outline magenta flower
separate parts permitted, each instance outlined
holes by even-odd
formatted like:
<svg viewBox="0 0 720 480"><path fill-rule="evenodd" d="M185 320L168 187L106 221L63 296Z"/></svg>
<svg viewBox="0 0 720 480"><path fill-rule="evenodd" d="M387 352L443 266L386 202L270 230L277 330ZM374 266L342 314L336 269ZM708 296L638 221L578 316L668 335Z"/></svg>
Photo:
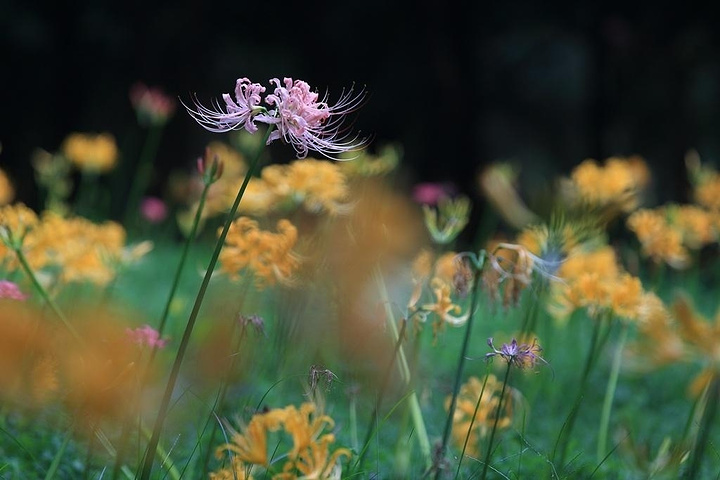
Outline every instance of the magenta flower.
<svg viewBox="0 0 720 480"><path fill-rule="evenodd" d="M305 158L310 149L332 159L337 154L362 148L366 140L348 134L342 126L346 115L358 108L364 97L363 92L354 97L352 88L342 94L338 102L332 106L328 105L326 96L320 101L317 92L312 92L306 82L289 78L283 78L284 87L276 77L270 80L276 87L273 94L266 95L266 103L275 109L258 117L258 120L276 126L277 130L273 131L268 140L268 144L280 138L293 146L299 158Z"/></svg>
<svg viewBox="0 0 720 480"><path fill-rule="evenodd" d="M162 222L167 216L167 208L164 202L160 199L156 197L145 197L141 204L140 209L142 217L149 222L155 224Z"/></svg>
<svg viewBox="0 0 720 480"><path fill-rule="evenodd" d="M419 203L425 205L436 206L441 199L448 196L455 190L452 185L446 183L428 182L420 183L414 186L412 195L414 200Z"/></svg>
<svg viewBox="0 0 720 480"><path fill-rule="evenodd" d="M531 344L518 344L517 340L513 338L510 344L503 344L500 350L496 349L493 344L493 338L488 338L488 345L494 350L486 355L486 360L496 356L500 356L509 363L521 369L528 368L534 368L538 362L547 363L540 355L542 349L535 338Z"/></svg>
<svg viewBox="0 0 720 480"><path fill-rule="evenodd" d="M143 345L153 348L164 348L168 341L160 338L158 331L147 325L142 326L134 329L127 328L126 332L129 338L135 343L142 346Z"/></svg>
<svg viewBox="0 0 720 480"><path fill-rule="evenodd" d="M0 280L0 299L8 299L21 301L25 301L29 296L29 295L22 293L19 287L15 283L5 280Z"/></svg>
<svg viewBox="0 0 720 480"><path fill-rule="evenodd" d="M143 125L164 125L174 112L176 107L176 103L174 99L164 94L161 89L149 87L141 83L137 83L132 88L130 92L130 99L132 104L136 111L139 122Z"/></svg>
<svg viewBox="0 0 720 480"><path fill-rule="evenodd" d="M229 94L222 94L225 105L225 110L216 102L214 109L205 107L195 97L194 104L197 110L192 109L183 103L190 115L204 128L212 132L221 133L244 128L250 133L254 133L258 130L254 122L256 115L266 109L259 106L261 99L260 94L264 92L266 88L259 84L250 82L248 78L241 78L236 81L235 96L236 100L234 102Z"/></svg>

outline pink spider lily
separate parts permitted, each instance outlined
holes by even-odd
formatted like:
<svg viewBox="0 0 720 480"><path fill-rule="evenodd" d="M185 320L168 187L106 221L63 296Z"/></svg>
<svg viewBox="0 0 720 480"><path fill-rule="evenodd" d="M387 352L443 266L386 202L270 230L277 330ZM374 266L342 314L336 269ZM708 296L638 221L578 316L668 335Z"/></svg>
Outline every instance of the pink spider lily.
<svg viewBox="0 0 720 480"><path fill-rule="evenodd" d="M248 78L241 78L236 81L235 96L234 102L229 94L222 94L225 105L224 110L217 101L212 108L205 107L195 97L193 101L196 111L183 103L189 114L204 128L212 132L221 133L244 128L250 133L254 133L258 130L254 122L257 114L265 110L264 107L259 106L262 100L260 94L267 90L259 84L250 82Z"/></svg>
<svg viewBox="0 0 720 480"><path fill-rule="evenodd" d="M293 146L299 159L306 157L309 150L317 151L330 159L341 153L359 149L364 146L365 140L349 134L343 127L345 115L357 109L364 99L364 92L354 96L352 88L342 94L337 103L331 106L327 103L327 95L320 101L318 94L310 90L310 86L305 81L284 78L282 85L279 79L274 78L269 81L276 86L274 92L266 97L266 103L275 109L257 119L276 126L277 130L273 131L268 139L268 144L280 138Z"/></svg>

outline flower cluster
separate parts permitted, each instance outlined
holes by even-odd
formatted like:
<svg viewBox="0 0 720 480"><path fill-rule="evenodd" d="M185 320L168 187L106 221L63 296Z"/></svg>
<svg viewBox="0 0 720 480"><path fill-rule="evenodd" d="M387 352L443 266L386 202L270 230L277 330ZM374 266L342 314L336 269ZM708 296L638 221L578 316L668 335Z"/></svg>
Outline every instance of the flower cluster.
<svg viewBox="0 0 720 480"><path fill-rule="evenodd" d="M21 249L31 267L37 272L41 272L62 283L77 282L90 282L100 286L107 285L116 275L118 268L139 258L149 251L148 244L139 244L137 248L125 246L125 231L120 224L113 222L95 224L81 217L65 218L51 212L45 212L40 218L31 210L21 204L0 207L0 264L11 270L17 269L19 265L14 253L14 249Z"/></svg>
<svg viewBox="0 0 720 480"><path fill-rule="evenodd" d="M712 211L693 205L679 205L671 204L655 209L643 209L632 214L627 221L628 228L635 233L642 246L643 253L658 263L663 262L675 268L683 268L689 265L689 250L697 250L718 240L718 231L720 227L720 212Z"/></svg>
<svg viewBox="0 0 720 480"><path fill-rule="evenodd" d="M456 408L453 414L452 439L457 448L462 449L467 437L466 455L477 457L480 453L480 440L487 436L494 426L497 415L497 429L506 429L511 426L513 417L515 402L514 400L520 393L511 387L507 386L502 401L502 411L498 413L498 407L503 386L503 382L498 380L494 375L490 374L483 381L475 377L470 377L467 383L462 385L458 394ZM445 401L445 410L450 408L451 398L447 397Z"/></svg>
<svg viewBox="0 0 720 480"><path fill-rule="evenodd" d="M711 378L720 372L720 310L716 313L714 321L710 321L698 312L687 298L679 297L669 310L659 298L653 296L652 302L647 302L639 323L640 338L630 347L630 364L636 369L646 370L650 367L655 367L680 362L693 362L703 365L703 370L690 382L689 391L693 396L698 396L708 384Z"/></svg>
<svg viewBox="0 0 720 480"><path fill-rule="evenodd" d="M202 126L208 130L217 133L240 129L244 129L250 133L255 133L258 129L256 122L264 123L274 128L268 138L268 144L280 139L293 146L299 158L305 158L310 150L316 151L327 157L333 158L342 153L363 148L365 141L347 133L343 126L345 115L355 110L363 100L364 94L354 95L353 89L344 92L336 104L330 105L325 97L321 99L306 82L285 77L282 82L276 78L269 80L275 89L264 98L265 106L261 105L263 101L262 94L266 91L265 87L246 78L241 78L236 81L235 100L228 94L223 95L224 109L219 103L210 108L204 106L194 98L194 108L185 105L191 116Z"/></svg>
<svg viewBox="0 0 720 480"><path fill-rule="evenodd" d="M114 168L118 159L118 149L114 137L107 133L99 134L95 135L91 134L73 133L66 138L63 143L62 148L63 153L70 162L82 171L93 174L106 173Z"/></svg>
<svg viewBox="0 0 720 480"><path fill-rule="evenodd" d="M268 454L268 434L281 430L292 439L292 446L286 454L272 456L278 459L285 459L282 471L271 478L278 479L313 478L320 479L339 478L341 472L340 457L351 457L351 452L345 448L338 448L331 452L331 447L335 441L335 436L331 433L325 433L326 428L332 429L335 423L329 416L316 413L317 407L312 403L304 403L298 408L293 405L255 414L241 432L230 429L230 442L218 447L216 454L221 459L227 451L233 458L232 465L210 474L211 480L238 478L246 478L255 465L267 469L272 469L271 460Z"/></svg>
<svg viewBox="0 0 720 480"><path fill-rule="evenodd" d="M42 310L27 303L14 302L1 305L0 310L0 399L23 408L43 407L51 402L65 405L70 413L78 416L79 425L95 426L99 420L123 418L131 409L138 392L139 376L136 347L128 336L123 334L128 324L126 319L107 306L97 309L72 311L69 316L82 342L78 342L67 330L55 327L48 323Z"/></svg>
<svg viewBox="0 0 720 480"><path fill-rule="evenodd" d="M596 161L591 159L585 160L572 171L568 188L570 196L575 198L581 202L594 207L616 207L625 212L631 211L637 207L639 193L649 182L649 170L644 160L638 156L632 156L627 158L619 157L608 158L603 166L598 165Z"/></svg>
<svg viewBox="0 0 720 480"><path fill-rule="evenodd" d="M142 346L146 346L152 349L156 348L161 349L165 347L167 343L167 339L161 339L158 331L148 325L132 329L128 328L126 331L127 336L136 344Z"/></svg>
<svg viewBox="0 0 720 480"><path fill-rule="evenodd" d="M298 235L297 229L287 220L280 220L277 224L277 233L259 229L258 222L247 217L239 217L232 224L225 240L225 245L220 255L221 271L229 274L233 277L237 277L240 271L249 266L260 286L272 285L277 282L292 283L292 277L300 264L300 258L293 250L297 241Z"/></svg>
<svg viewBox="0 0 720 480"><path fill-rule="evenodd" d="M259 216L277 212L284 213L300 207L312 214L343 214L349 211L349 188L346 175L338 164L323 160L306 158L283 165L273 164L263 168L259 177L251 177L238 210L241 214ZM202 213L203 219L215 216L229 210L242 183L247 170L247 166L241 154L223 143L213 141L207 148L206 158L214 155L223 166L223 175L210 186ZM189 229L200 202L195 201L188 210L178 216L179 223L185 229ZM195 192L198 196L202 184L197 178Z"/></svg>

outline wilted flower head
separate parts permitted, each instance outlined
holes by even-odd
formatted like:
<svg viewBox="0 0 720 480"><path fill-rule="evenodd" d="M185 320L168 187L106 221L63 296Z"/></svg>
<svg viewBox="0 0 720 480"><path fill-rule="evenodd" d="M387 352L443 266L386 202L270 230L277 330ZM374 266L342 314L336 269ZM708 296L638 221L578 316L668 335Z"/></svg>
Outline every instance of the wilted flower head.
<svg viewBox="0 0 720 480"><path fill-rule="evenodd" d="M488 359L498 356L502 357L509 364L521 369L530 368L534 368L538 362L547 363L540 355L541 349L535 338L531 344L524 343L519 344L514 337L510 344L503 344L500 350L497 350L493 344L493 338L488 338L488 344L493 351L485 355L487 360Z"/></svg>
<svg viewBox="0 0 720 480"><path fill-rule="evenodd" d="M0 280L0 299L8 299L22 301L26 300L29 295L22 293L18 285L10 281L4 280Z"/></svg>
<svg viewBox="0 0 720 480"><path fill-rule="evenodd" d="M471 205L469 198L463 195L453 198L449 198L445 196L438 198L437 208L432 208L428 205L423 205L423 209L425 224L433 240L439 244L446 244L451 242L456 239L468 223L470 215Z"/></svg>
<svg viewBox="0 0 720 480"><path fill-rule="evenodd" d="M205 107L195 97L194 104L195 110L184 104L189 114L204 128L212 132L221 133L244 128L250 133L257 132L257 127L254 122L256 115L265 109L259 106L261 99L260 94L264 92L266 88L259 84L250 82L248 78L240 78L236 81L235 96L234 102L229 94L222 94L225 105L225 112L218 102L214 105L214 109Z"/></svg>

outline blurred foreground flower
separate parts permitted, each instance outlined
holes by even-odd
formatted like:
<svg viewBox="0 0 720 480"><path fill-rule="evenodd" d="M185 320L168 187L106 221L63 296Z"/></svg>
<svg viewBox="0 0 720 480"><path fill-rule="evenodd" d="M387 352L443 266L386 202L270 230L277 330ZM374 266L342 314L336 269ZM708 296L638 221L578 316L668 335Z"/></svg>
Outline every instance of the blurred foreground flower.
<svg viewBox="0 0 720 480"><path fill-rule="evenodd" d="M82 171L93 174L98 174L105 173L113 169L116 165L118 158L118 150L113 136L107 133L94 135L94 134L73 133L66 138L63 143L62 148L63 153L70 161L74 165Z"/></svg>
<svg viewBox="0 0 720 480"><path fill-rule="evenodd" d="M158 331L147 325L133 329L127 328L126 333L131 340L136 344L143 346L146 346L152 349L155 348L161 349L165 347L167 343L167 339L161 339Z"/></svg>
<svg viewBox="0 0 720 480"><path fill-rule="evenodd" d="M523 228L538 221L538 217L525 205L514 185L519 174L509 163L495 163L483 170L479 177L479 183L483 193L506 222L518 229Z"/></svg>
<svg viewBox="0 0 720 480"><path fill-rule="evenodd" d="M29 295L22 293L18 285L10 281L4 280L0 280L0 300L4 299L8 299L22 301L26 300Z"/></svg>

